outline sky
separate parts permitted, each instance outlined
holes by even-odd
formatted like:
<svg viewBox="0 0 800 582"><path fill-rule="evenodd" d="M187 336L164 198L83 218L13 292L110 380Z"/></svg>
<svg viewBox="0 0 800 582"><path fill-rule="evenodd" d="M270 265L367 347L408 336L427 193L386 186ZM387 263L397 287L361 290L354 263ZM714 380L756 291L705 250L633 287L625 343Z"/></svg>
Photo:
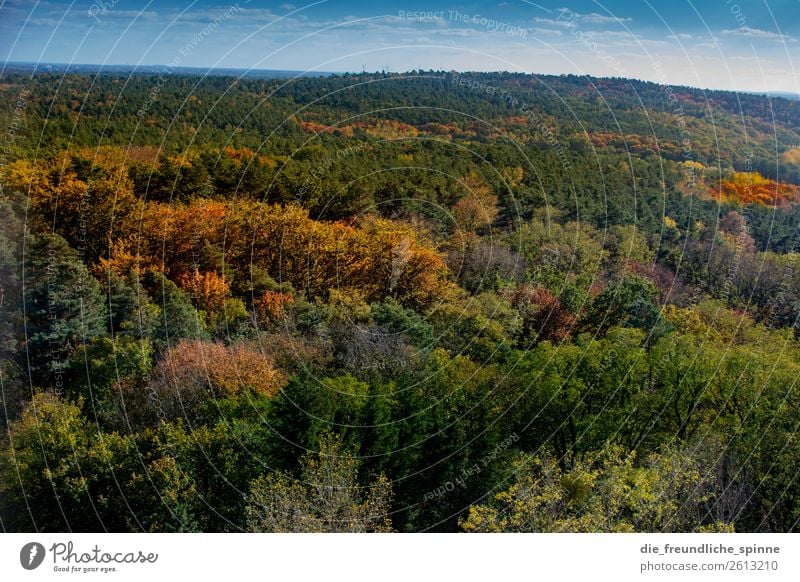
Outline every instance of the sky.
<svg viewBox="0 0 800 582"><path fill-rule="evenodd" d="M486 71L503 70L540 74L587 74L596 76L629 77L671 84L740 91L800 93L800 0L562 0L469 2L319 0L310 3L248 0L143 1L139 0L46 1L0 0L0 59L7 61L117 65L160 65L339 72L428 70Z"/></svg>

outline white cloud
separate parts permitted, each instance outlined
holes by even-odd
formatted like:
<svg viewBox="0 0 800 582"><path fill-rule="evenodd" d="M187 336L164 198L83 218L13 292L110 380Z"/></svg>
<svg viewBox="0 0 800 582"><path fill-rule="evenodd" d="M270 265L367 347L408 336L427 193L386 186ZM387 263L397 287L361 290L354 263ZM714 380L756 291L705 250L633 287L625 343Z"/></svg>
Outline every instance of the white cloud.
<svg viewBox="0 0 800 582"><path fill-rule="evenodd" d="M584 14L575 12L567 8L560 8L556 10L559 16L555 18L539 17L534 17L533 22L541 24L553 25L568 28L572 28L581 25L595 25L618 24L632 22L632 18L602 15L597 13L592 13Z"/></svg>
<svg viewBox="0 0 800 582"><path fill-rule="evenodd" d="M535 36L562 36L563 34L562 30L539 28L538 26L528 30Z"/></svg>
<svg viewBox="0 0 800 582"><path fill-rule="evenodd" d="M464 37L470 37L481 36L483 35L483 31L471 28L450 28L442 31L437 31L437 36Z"/></svg>
<svg viewBox="0 0 800 582"><path fill-rule="evenodd" d="M694 45L695 50L696 49L710 50L719 51L721 48L719 39L711 39Z"/></svg>
<svg viewBox="0 0 800 582"><path fill-rule="evenodd" d="M617 23L630 22L633 20L630 18L622 18L610 16L601 15L596 13L592 13L584 15L579 15L579 19L584 22L595 24L602 24Z"/></svg>
<svg viewBox="0 0 800 582"><path fill-rule="evenodd" d="M28 20L28 24L34 26L54 27L65 24L64 23L54 18L33 18Z"/></svg>
<svg viewBox="0 0 800 582"><path fill-rule="evenodd" d="M105 11L99 11L94 13L98 19L111 19L134 20L133 19L155 21L162 17L155 11L124 10L110 9ZM84 12L78 15L84 16L88 13Z"/></svg>
<svg viewBox="0 0 800 582"><path fill-rule="evenodd" d="M562 20L558 19L539 17L534 17L533 22L540 24L554 25L559 26L565 27L574 26L574 23L570 22L566 18Z"/></svg>
<svg viewBox="0 0 800 582"><path fill-rule="evenodd" d="M754 39L768 40L772 40L784 42L794 42L794 40L791 36L761 29L754 28L749 26L744 26L734 29L720 31L722 35L731 36L735 36Z"/></svg>

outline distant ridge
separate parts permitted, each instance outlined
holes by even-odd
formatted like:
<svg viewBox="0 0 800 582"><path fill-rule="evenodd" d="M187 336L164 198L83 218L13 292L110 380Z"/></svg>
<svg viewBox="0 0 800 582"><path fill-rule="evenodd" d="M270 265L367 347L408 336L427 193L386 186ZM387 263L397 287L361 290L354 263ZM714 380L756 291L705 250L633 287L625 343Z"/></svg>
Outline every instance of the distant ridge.
<svg viewBox="0 0 800 582"><path fill-rule="evenodd" d="M759 93L757 94L769 97L774 97L800 101L800 94L788 92L769 92L765 93Z"/></svg>
<svg viewBox="0 0 800 582"><path fill-rule="evenodd" d="M209 67L172 67L168 65L112 65L47 63L10 62L5 65L5 72L35 72L93 74L105 73L110 74L159 74L166 73L182 75L213 76L231 76L253 78L285 78L308 77L322 77L337 74L330 72L287 70L252 69Z"/></svg>
<svg viewBox="0 0 800 582"><path fill-rule="evenodd" d="M113 64L109 65L52 63L12 62L5 63L5 72L20 72L92 74L161 74L166 73L180 75L222 77L226 76L259 79L287 79L303 77L310 78L344 75L349 73L344 72L259 69L250 69L223 67L172 67L168 65L133 65ZM738 93L771 98L780 98L800 102L800 93L774 91L770 92L739 91ZM727 89L718 89L679 85L671 86L712 92L737 93ZM653 82L632 78L625 80L646 83ZM479 74L506 73L499 71L486 71ZM588 76L588 78L597 80L603 77ZM556 77L559 75L540 75L544 77ZM355 71L349 74L359 74ZM373 73L379 74L380 70ZM569 77L574 75L564 74Z"/></svg>

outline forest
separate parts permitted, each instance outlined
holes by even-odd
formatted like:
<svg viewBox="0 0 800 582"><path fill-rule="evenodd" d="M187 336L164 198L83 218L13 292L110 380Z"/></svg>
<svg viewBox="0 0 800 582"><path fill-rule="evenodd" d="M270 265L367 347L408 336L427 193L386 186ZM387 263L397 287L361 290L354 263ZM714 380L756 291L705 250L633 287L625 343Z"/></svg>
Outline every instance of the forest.
<svg viewBox="0 0 800 582"><path fill-rule="evenodd" d="M0 529L9 532L704 532L788 532L800 530L800 229L800 101L654 84L629 79L431 71L269 78L153 73L58 73L10 68L0 78L0 326Z"/></svg>

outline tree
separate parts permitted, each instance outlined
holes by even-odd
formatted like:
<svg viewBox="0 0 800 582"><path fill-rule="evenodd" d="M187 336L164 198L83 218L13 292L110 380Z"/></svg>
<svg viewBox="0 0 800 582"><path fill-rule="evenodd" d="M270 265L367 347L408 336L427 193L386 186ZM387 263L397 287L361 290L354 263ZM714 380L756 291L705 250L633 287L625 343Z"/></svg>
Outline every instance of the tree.
<svg viewBox="0 0 800 582"><path fill-rule="evenodd" d="M662 322L661 315L653 304L657 296L657 290L655 286L650 280L635 276L630 276L612 284L602 291L595 299L583 322L585 328L601 334L606 332L611 326L623 326L636 327L649 331L663 333L667 329L661 329L663 325L656 329Z"/></svg>
<svg viewBox="0 0 800 582"><path fill-rule="evenodd" d="M134 231L135 225L132 221L139 202L133 191L133 185L123 162L124 154L121 150L109 148L97 148L78 152L63 152L52 159L39 163L28 171L35 173L33 180L35 187L29 189L31 206L34 217L43 225L47 225L64 238L80 255L82 260L91 263L108 254L111 238L124 239Z"/></svg>
<svg viewBox="0 0 800 582"><path fill-rule="evenodd" d="M474 172L460 182L467 193L452 207L453 219L456 229L474 232L491 226L499 212L497 204L498 200L491 192L489 185L479 176Z"/></svg>
<svg viewBox="0 0 800 582"><path fill-rule="evenodd" d="M193 423L200 419L204 403L211 399L225 399L251 395L257 397L270 398L276 395L286 382L284 374L275 367L271 359L252 346L241 343L228 346L218 342L184 339L165 351L162 359L156 367L145 390L166 418L187 418Z"/></svg>
<svg viewBox="0 0 800 582"><path fill-rule="evenodd" d="M385 301L372 305L371 310L372 319L382 333L391 334L397 334L407 337L414 346L423 349L430 348L434 342L433 327L413 310L405 308L392 299L388 297Z"/></svg>
<svg viewBox="0 0 800 582"><path fill-rule="evenodd" d="M72 397L81 397L87 404L87 415L96 420L106 417L110 410L114 388L125 382L134 384L138 387L142 387L152 368L152 347L149 340L140 340L128 335L121 335L114 338L106 336L97 338L92 342L77 348L70 358L71 370L67 394Z"/></svg>
<svg viewBox="0 0 800 582"><path fill-rule="evenodd" d="M448 265L451 271L457 275L459 284L472 293L478 293L482 291L497 291L511 283L520 281L523 276L525 269L522 259L503 242L496 239L482 239L473 235L457 233L453 236L451 244L454 248L448 254Z"/></svg>
<svg viewBox="0 0 800 582"><path fill-rule="evenodd" d="M655 254L651 249L644 233L635 226L631 225L616 225L610 229L610 235L607 246L612 264L624 272L629 263L634 262L646 267L653 262Z"/></svg>
<svg viewBox="0 0 800 582"><path fill-rule="evenodd" d="M652 413L661 417L659 423L666 434L673 435L680 439L691 438L704 424L707 415L713 415L717 413L710 405L709 401L711 381L716 376L720 379L719 367L724 358L724 352L713 346L705 346L692 335L675 335L661 339L653 347L649 355L652 370L651 375L655 393L649 400L649 404L655 408ZM647 414L647 407L641 407L645 417Z"/></svg>
<svg viewBox="0 0 800 582"><path fill-rule="evenodd" d="M286 473L277 473L260 477L251 484L250 499L246 512L248 525L252 532L387 532L392 530L389 514L391 497L391 483L383 476L378 476L367 486L360 486L358 478L358 461L343 450L338 437L329 435L321 438L319 451L306 453L300 460L300 476L296 479Z"/></svg>
<svg viewBox="0 0 800 582"><path fill-rule="evenodd" d="M160 308L158 321L152 334L154 345L159 352L183 339L202 339L207 337L199 315L194 307L188 294L183 291L163 274L157 271L149 271L142 281L154 304Z"/></svg>
<svg viewBox="0 0 800 582"><path fill-rule="evenodd" d="M732 202L742 205L755 204L769 206L785 207L792 203L796 203L800 194L800 188L792 184L781 183L765 178L758 172L735 172L726 180L722 181L718 187L712 188L711 195L722 202Z"/></svg>
<svg viewBox="0 0 800 582"><path fill-rule="evenodd" d="M160 312L159 308L153 304L134 273L122 275L111 269L107 269L98 274L109 309L109 331L115 335L129 335L141 339L147 339L151 337L158 323Z"/></svg>
<svg viewBox="0 0 800 582"><path fill-rule="evenodd" d="M63 531L92 512L84 510L73 514L71 510L77 508L70 500L79 500L86 504L89 500L82 486L80 461L92 440L92 430L81 414L78 406L66 403L53 394L39 392L33 399L20 418L9 427L10 439L0 447L0 514L6 527L14 531ZM59 488L58 485L70 486L69 480L62 480L67 474L75 477L69 489Z"/></svg>
<svg viewBox="0 0 800 582"><path fill-rule="evenodd" d="M567 281L575 281L586 287L595 279L607 254L601 242L602 236L590 225L571 221L563 226L549 218L545 220L536 218L529 222L521 225L510 241L525 262L530 278L535 282L545 286L556 292Z"/></svg>
<svg viewBox="0 0 800 582"><path fill-rule="evenodd" d="M548 289L532 285L520 285L514 291L512 297L512 303L519 312L522 321L518 335L520 347L530 346L540 341L548 340L554 342L561 342L568 338L576 326L577 318L564 308L561 300L553 295Z"/></svg>
<svg viewBox="0 0 800 582"><path fill-rule="evenodd" d="M635 455L610 445L602 452L567 469L562 468L556 458L546 454L537 456L522 455L514 466L514 484L494 496L490 503L470 507L468 516L460 521L462 529L469 532L652 532L732 531L732 524L704 520L708 489L714 478L714 472L680 451L669 451L661 455L651 455L643 465L635 465Z"/></svg>
<svg viewBox="0 0 800 582"><path fill-rule="evenodd" d="M213 314L220 310L224 307L224 303L230 292L230 286L223 276L218 275L216 272L212 271L202 273L196 269L190 274L185 274L179 277L179 283L182 289L188 293L192 298L196 306L204 311L208 314Z"/></svg>
<svg viewBox="0 0 800 582"><path fill-rule="evenodd" d="M59 235L43 235L31 239L26 254L28 260L25 266L26 280L25 309L27 340L27 351L34 381L42 384L51 383L60 390L69 355L79 346L85 344L106 333L106 311L98 283L78 259L77 253Z"/></svg>
<svg viewBox="0 0 800 582"><path fill-rule="evenodd" d="M476 360L485 361L502 355L512 343L511 339L518 334L522 323L518 313L506 299L491 292L484 292L479 295L465 298L459 301L444 302L428 315L428 320L433 327L438 338L438 345L456 354L468 354Z"/></svg>
<svg viewBox="0 0 800 582"><path fill-rule="evenodd" d="M24 201L21 195L10 196L0 195L0 222L3 226L0 236L0 358L11 358L20 346L22 341L22 289L21 282L22 248L26 233L24 222Z"/></svg>
<svg viewBox="0 0 800 582"><path fill-rule="evenodd" d="M188 511L195 507L193 486L176 466L173 458L156 448L147 434L134 436L100 432L81 415L80 406L69 403L50 393L38 393L9 429L9 439L0 446L0 517L5 528L14 531L155 531L174 530L194 522Z"/></svg>

